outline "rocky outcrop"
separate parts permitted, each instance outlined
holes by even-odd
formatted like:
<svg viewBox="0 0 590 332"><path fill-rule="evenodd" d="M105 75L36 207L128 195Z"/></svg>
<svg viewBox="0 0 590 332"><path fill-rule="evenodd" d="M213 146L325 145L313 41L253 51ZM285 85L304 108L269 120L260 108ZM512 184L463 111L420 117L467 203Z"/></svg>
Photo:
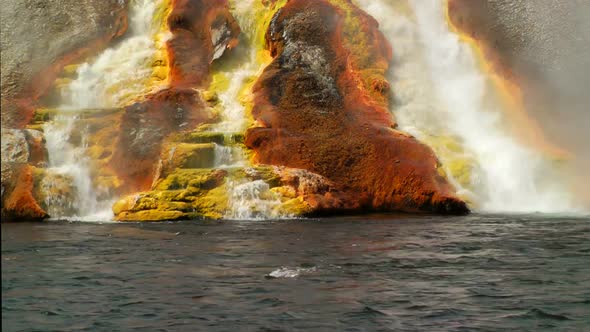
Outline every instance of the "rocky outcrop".
<svg viewBox="0 0 590 332"><path fill-rule="evenodd" d="M3 222L20 220L31 221L43 220L49 216L45 210L40 205L41 198L35 196L35 190L34 167L27 164L17 163L8 163L2 162L2 174L1 178L2 184L2 197L1 218Z"/></svg>
<svg viewBox="0 0 590 332"><path fill-rule="evenodd" d="M332 209L339 203L342 208L351 203L345 201L347 196L338 191L330 181L320 176L304 170L260 165L259 166L234 169L179 169L158 181L152 191L127 196L117 202L112 209L119 221L152 221L167 220L232 218L232 211L245 207L252 217L256 217L258 208L261 217L292 218ZM239 202L250 199L250 202ZM267 207L257 206L263 204Z"/></svg>
<svg viewBox="0 0 590 332"><path fill-rule="evenodd" d="M235 47L238 42L237 37L240 33L240 29L236 21L230 13L227 0L220 1L202 0L172 0L172 11L168 18L168 25L173 36L167 43L170 68L170 81L173 86L205 87L209 79L209 69L212 62L223 55L226 50Z"/></svg>
<svg viewBox="0 0 590 332"><path fill-rule="evenodd" d="M41 166L45 164L47 160L47 152L44 145L43 133L36 130L25 129L21 130L17 129L3 129L1 136L1 144L2 146L1 159L3 163L29 163L35 166Z"/></svg>
<svg viewBox="0 0 590 332"><path fill-rule="evenodd" d="M111 109L78 110L76 128L67 138L73 146L89 145L87 151L93 165L90 176L100 194L123 196L112 208L118 221L239 218L244 209L251 218L264 212L266 217L278 217L375 211L435 212L460 214L468 211L444 177L437 159L429 148L396 128L396 124L389 111L389 84L385 77L392 56L390 46L378 30L377 22L354 6L350 0L291 0L274 16L266 34L267 48L273 59L243 103L250 112L256 125L245 133L219 133L213 123L221 121L217 109L223 107L212 80L212 63L224 59L223 52L236 46L240 29L231 14L227 0L171 0L170 6L158 12L170 13L167 20L172 36L166 43L168 59L157 57L159 78L167 78L168 86L144 96L131 96L132 104ZM71 215L77 211L70 205L79 195L68 174L43 168L46 159L41 137L32 130L9 131L10 140L1 152L14 162L2 166L2 215L15 219L37 220L52 215ZM13 126L29 124L29 128L38 128L54 116L52 110L38 110L33 120L21 110L34 104L47 88L45 82L2 99L20 107L16 122L6 122ZM259 15L270 18L281 2L264 1ZM107 24L111 30L100 30L105 39L85 37L85 41L111 39L122 30ZM56 77L51 73L75 58L64 54L47 76L48 81ZM84 44L81 51L67 52L79 56L97 45ZM246 154L240 163L232 164L233 153ZM241 81L243 91L249 91L254 79ZM111 8L119 8L119 2L103 2ZM247 158L252 156L256 166L248 166ZM240 56L228 60L233 66Z"/></svg>
<svg viewBox="0 0 590 332"><path fill-rule="evenodd" d="M42 166L46 164L47 160L47 153L44 146L43 134L39 131L31 130L3 129L1 137L2 147L1 166L1 186L2 220L6 221L19 219L32 220L37 220L45 218L48 215L40 205L38 197L34 195L34 166Z"/></svg>
<svg viewBox="0 0 590 332"><path fill-rule="evenodd" d="M37 100L44 95L64 66L92 54L105 46L114 38L123 34L127 28L126 0L83 0L79 1L45 0L22 1L2 0L0 4L2 9L0 18L1 44L1 79L2 85L1 90L2 128L22 128L31 120Z"/></svg>
<svg viewBox="0 0 590 332"><path fill-rule="evenodd" d="M408 135L396 130L396 124L388 110L389 85L384 76L392 55L389 44L378 30L378 23L347 0L320 1L290 0L274 17L266 35L268 47L274 60L264 71L254 87L254 106L252 112L258 126L247 130L246 145L255 151L255 160L260 163L306 170L326 178L341 192L347 194L349 198L344 200L325 200L318 211L397 211L447 213L460 214L468 212L466 204L454 195L454 189L440 172L438 160L429 148Z"/></svg>
<svg viewBox="0 0 590 332"><path fill-rule="evenodd" d="M122 188L125 193L148 190L152 187L158 164L158 158L163 141L172 133L193 130L197 125L213 121L215 117L195 89L206 87L210 78L209 69L213 61L237 44L237 36L240 31L235 20L230 13L227 1L199 0L172 0L172 12L168 17L167 23L173 36L167 43L168 61L170 69L169 88L147 96L143 100L125 108L120 124L118 137L109 167L113 169L123 183Z"/></svg>
<svg viewBox="0 0 590 332"><path fill-rule="evenodd" d="M172 133L194 129L197 125L212 120L211 116L201 99L199 93L192 89L176 89L170 88L148 96L145 101L136 103L126 108L120 122L119 135L114 148L114 153L109 165L123 182L123 192L132 192L150 189L153 181L162 144L167 137Z"/></svg>

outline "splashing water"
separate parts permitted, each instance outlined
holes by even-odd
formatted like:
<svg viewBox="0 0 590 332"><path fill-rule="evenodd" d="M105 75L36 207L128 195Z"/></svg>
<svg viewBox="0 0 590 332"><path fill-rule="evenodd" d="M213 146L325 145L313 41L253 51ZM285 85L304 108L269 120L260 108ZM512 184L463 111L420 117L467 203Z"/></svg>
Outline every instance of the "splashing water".
<svg viewBox="0 0 590 332"><path fill-rule="evenodd" d="M228 186L230 195L228 205L230 207L224 218L235 220L256 220L281 219L290 218L291 216L280 213L277 209L281 204L280 197L275 193L270 190L270 186L262 180L256 180L243 183L236 182L236 183L229 181Z"/></svg>
<svg viewBox="0 0 590 332"><path fill-rule="evenodd" d="M258 62L256 45L247 45L249 48L244 62L237 68L221 73L224 77L229 77L228 88L218 94L221 105L222 115L222 121L214 127L214 131L229 133L243 133L249 123L246 116L246 109L241 98L247 83L263 70L266 64ZM287 218L292 217L278 212L278 207L282 204L279 195L271 191L269 185L261 180L250 181L229 179L227 184L229 200L225 218L235 220L257 220ZM232 13L237 20L249 43L254 43L257 29L262 28L257 25L255 11L255 0L237 1L233 4ZM250 164L242 147L216 147L216 164L221 164L225 167L232 168L242 168Z"/></svg>
<svg viewBox="0 0 590 332"><path fill-rule="evenodd" d="M70 142L70 137L77 120L76 116L57 116L57 117L44 125L45 136L49 159L48 175L43 180L43 186L47 194L45 201L48 207L50 216L54 219L59 219L105 221L110 220L112 216L110 210L112 203L110 199L99 200L99 194L105 194L94 187L90 172L90 161L85 152L87 146L83 139L78 147ZM66 178L71 182L71 187L67 190L73 190L73 201L64 198L63 193L57 194L53 191L64 185L54 180ZM84 131L80 134L84 137Z"/></svg>
<svg viewBox="0 0 590 332"><path fill-rule="evenodd" d="M222 73L222 75L229 78L229 87L218 95L222 106L223 116L223 121L216 125L216 130L224 132L243 132L246 128L248 124L245 107L240 99L244 87L248 80L253 78L266 66L258 61L256 57L256 45L246 45L249 49L244 63L237 68ZM255 39L256 29L261 28L256 26L255 15L253 8L255 4L256 0L244 0L235 2L232 13L239 23L245 36L249 43L255 43Z"/></svg>
<svg viewBox="0 0 590 332"><path fill-rule="evenodd" d="M504 128L501 107L486 102L489 86L486 77L478 66L475 56L469 46L461 42L458 36L451 32L445 19L445 0L398 1L394 3L382 1L358 0L359 5L380 22L380 27L395 49L390 79L395 93L394 110L401 128L432 146L446 168L452 183L459 188L459 193L473 201L479 209L486 211L517 212L569 212L573 210L570 195L560 182L558 173L554 166L539 153L517 142ZM458 171L449 168L459 163L466 164ZM453 140L452 144L441 144L443 140Z"/></svg>
<svg viewBox="0 0 590 332"><path fill-rule="evenodd" d="M96 188L91 177L92 161L86 156L88 130L78 128L80 124L76 111L92 108L99 109L122 106L154 88L149 84L153 69L152 64L158 48L153 38L158 32L159 25L153 20L156 10L163 0L133 0L130 6L130 17L129 36L114 47L106 50L92 62L82 64L77 71L78 76L62 93L63 104L60 108L60 113L50 122L44 124L44 130L49 159L48 177L44 179L43 187L46 188L48 211L52 218L57 219L100 221L112 220L112 213L111 209L114 199L110 197L108 188ZM62 185L63 179L70 179L73 198L73 202L65 198ZM80 142L75 145L70 138L77 129L80 134Z"/></svg>

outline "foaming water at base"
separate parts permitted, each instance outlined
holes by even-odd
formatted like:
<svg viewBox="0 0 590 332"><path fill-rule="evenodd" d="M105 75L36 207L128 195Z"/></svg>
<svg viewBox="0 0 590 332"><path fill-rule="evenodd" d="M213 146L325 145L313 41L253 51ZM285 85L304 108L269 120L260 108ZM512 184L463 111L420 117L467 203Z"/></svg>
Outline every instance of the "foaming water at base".
<svg viewBox="0 0 590 332"><path fill-rule="evenodd" d="M359 0L360 5L380 22L380 27L395 49L390 77L395 97L394 110L401 128L431 146L440 158L451 181L459 189L459 194L471 201L477 210L512 212L571 212L576 210L556 162L549 160L540 153L521 144L507 132L500 101L490 102L491 85L477 62L472 50L451 31L445 19L445 1L437 0L387 2Z"/></svg>
<svg viewBox="0 0 590 332"><path fill-rule="evenodd" d="M87 133L84 128L79 131L80 139L77 145L71 142L71 136L78 119L75 115L60 115L44 125L45 136L49 159L49 167L46 175L43 179L41 185L46 196L45 201L48 208L48 213L52 219L67 220L82 220L88 218L99 221L111 220L113 216L110 208L113 201L109 197L108 188L96 188L92 182L90 161L86 154L87 144L85 138Z"/></svg>
<svg viewBox="0 0 590 332"><path fill-rule="evenodd" d="M242 134L249 124L245 104L249 94L248 85L266 65L257 59L257 51L255 41L257 30L261 28L257 25L256 0L232 1L233 15L238 21L246 40L240 47L243 52L243 63L236 68L219 72L220 77L228 78L227 88L220 92L218 96L221 108L222 121L214 126L213 130L227 135ZM233 220L260 220L293 218L278 210L281 204L280 195L271 191L269 185L261 180L253 180L237 179L230 176L227 180L228 210L223 218ZM245 168L251 166L242 143L226 146L215 145L215 164L220 168Z"/></svg>
<svg viewBox="0 0 590 332"><path fill-rule="evenodd" d="M280 219L290 219L293 217L280 212L278 209L281 205L281 201L279 195L271 191L269 185L265 182L261 180L254 180L256 181L240 182L229 181L228 185L229 197L228 205L229 207L225 217L226 219L237 220L257 220Z"/></svg>

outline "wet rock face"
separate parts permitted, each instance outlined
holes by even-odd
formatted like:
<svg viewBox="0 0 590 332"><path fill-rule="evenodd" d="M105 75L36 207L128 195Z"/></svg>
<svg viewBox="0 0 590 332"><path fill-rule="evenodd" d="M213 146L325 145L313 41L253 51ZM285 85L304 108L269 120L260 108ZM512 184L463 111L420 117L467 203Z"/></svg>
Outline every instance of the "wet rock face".
<svg viewBox="0 0 590 332"><path fill-rule="evenodd" d="M384 76L391 58L391 50L386 40L378 30L377 22L347 1L316 1L292 0L279 11L273 19L266 36L267 42L274 60L265 70L254 87L254 106L252 113L258 126L247 131L245 144L256 152L256 160L261 163L306 170L328 179L341 195L339 199L325 199L316 211L392 211L455 213L468 212L466 205L454 195L454 189L438 172L438 161L431 150L414 139L394 129L395 123L388 109L388 84Z"/></svg>
<svg viewBox="0 0 590 332"><path fill-rule="evenodd" d="M461 31L476 39L482 46L487 58L499 72L518 83L522 88L529 113L538 121L555 142L562 144L576 154L585 153L586 159L590 159L590 149L579 143L590 141L590 132L586 129L590 122L590 112L587 112L590 96L587 92L590 84L590 8L590 2L583 0L556 1L550 0L449 0L449 17L452 24Z"/></svg>
<svg viewBox="0 0 590 332"><path fill-rule="evenodd" d="M147 97L145 101L139 102L126 108L121 120L119 137L116 144L115 151L110 165L124 182L128 191L146 190L151 187L162 143L169 134L176 132L193 129L197 124L205 122L209 119L209 115L200 97L199 93L191 89L174 89L170 88L159 92Z"/></svg>
<svg viewBox="0 0 590 332"><path fill-rule="evenodd" d="M122 34L127 29L126 0L36 0L24 1L0 0L1 9L0 20L2 59L1 70L2 128L22 128L30 121L36 100L46 92L64 66L104 47L114 38Z"/></svg>
<svg viewBox="0 0 590 332"><path fill-rule="evenodd" d="M264 182L264 189L259 195L275 198L276 202L271 211L265 211L279 217L309 215L317 214L321 212L336 211L336 207L345 207L347 197L337 190L329 180L305 170L282 167L273 167L266 165L229 170L217 169L179 169L156 182L153 191L136 194L124 197L113 206L113 211L118 221L150 221L192 219L219 219L225 217L232 208L232 199L241 197L232 197L231 188L233 181L244 180L248 183Z"/></svg>
<svg viewBox="0 0 590 332"><path fill-rule="evenodd" d="M228 2L224 0L220 1L204 0L172 0L173 9L168 18L168 25L173 35L172 39L167 43L169 56L171 85L176 86L191 86L202 87L208 80L209 68L211 63L222 55L226 49L232 48L237 45L240 28L230 12Z"/></svg>
<svg viewBox="0 0 590 332"><path fill-rule="evenodd" d="M119 177L123 183L121 190L126 193L150 189L158 170L161 149L168 136L173 133L193 130L199 124L211 122L214 118L198 93L195 89L205 87L210 78L209 71L212 62L223 54L226 50L235 46L240 29L230 12L227 1L205 0L172 0L172 9L167 22L173 36L167 43L170 72L170 88L146 96L145 100L126 107L122 117L117 142L109 166Z"/></svg>

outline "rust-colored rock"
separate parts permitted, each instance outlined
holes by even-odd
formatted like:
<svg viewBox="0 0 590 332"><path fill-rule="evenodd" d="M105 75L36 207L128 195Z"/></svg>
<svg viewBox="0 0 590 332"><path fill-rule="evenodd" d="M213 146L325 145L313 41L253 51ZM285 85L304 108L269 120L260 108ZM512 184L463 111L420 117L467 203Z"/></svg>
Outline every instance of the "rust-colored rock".
<svg viewBox="0 0 590 332"><path fill-rule="evenodd" d="M167 136L174 132L185 130L192 130L195 126L208 120L209 115L200 97L199 93L191 89L180 89L170 88L148 96L145 101L139 102L125 108L121 121L118 139L110 166L124 182L124 191L130 192L150 189L157 165L162 143Z"/></svg>
<svg viewBox="0 0 590 332"><path fill-rule="evenodd" d="M237 36L240 30L229 10L229 6L226 0L172 0L172 12L168 17L168 25L173 36L167 43L170 71L169 88L147 96L144 101L138 102L126 108L122 117L117 142L109 166L117 175L123 183L121 189L123 193L135 192L150 189L157 172L162 144L171 133L187 130L193 130L199 123L210 122L214 118L198 93L193 89L205 87L210 78L209 71L212 62L237 44Z"/></svg>
<svg viewBox="0 0 590 332"><path fill-rule="evenodd" d="M237 45L240 28L230 12L227 0L173 0L172 4L173 8L168 18L168 25L174 37L167 42L170 67L170 81L172 86L186 86L203 87L209 81L209 68L211 63L222 55L227 48L231 49Z"/></svg>
<svg viewBox="0 0 590 332"><path fill-rule="evenodd" d="M274 169L277 174L279 174L281 183L283 187L292 190L293 197L301 198L309 207L309 211L303 211L304 215L312 216L317 215L326 215L339 214L357 211L360 207L359 203L354 194L341 191L338 186L324 177L306 170L289 168L280 166Z"/></svg>
<svg viewBox="0 0 590 332"><path fill-rule="evenodd" d="M461 214L469 211L466 204L454 195L454 189L438 171L439 162L431 150L413 138L394 129L396 124L388 110L388 84L384 76L391 57L390 47L379 31L377 22L348 1L317 1L291 0L274 17L265 38L274 60L265 70L253 88L254 102L253 115L259 126L248 130L245 144L256 152L256 162L304 169L327 178L339 191L347 193L354 200L345 200L346 205L323 203L327 206L336 206L335 210L428 212Z"/></svg>
<svg viewBox="0 0 590 332"><path fill-rule="evenodd" d="M2 162L2 199L1 218L3 222L10 221L35 221L42 220L48 217L47 212L41 208L33 194L34 188L33 167L25 164L9 163Z"/></svg>

